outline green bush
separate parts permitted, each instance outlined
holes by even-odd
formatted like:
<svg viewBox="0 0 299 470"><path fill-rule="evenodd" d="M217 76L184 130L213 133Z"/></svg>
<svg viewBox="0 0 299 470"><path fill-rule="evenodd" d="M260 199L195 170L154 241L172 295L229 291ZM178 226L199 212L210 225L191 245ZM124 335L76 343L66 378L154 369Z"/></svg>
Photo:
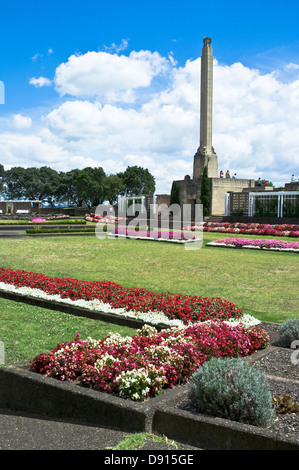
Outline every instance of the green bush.
<svg viewBox="0 0 299 470"><path fill-rule="evenodd" d="M291 343L296 340L299 340L299 321L298 317L293 319L289 319L280 325L279 330L279 344L280 346L289 348L291 347Z"/></svg>
<svg viewBox="0 0 299 470"><path fill-rule="evenodd" d="M175 204L180 204L179 197L179 190L178 186L177 181L173 181L171 189L170 200L170 205Z"/></svg>
<svg viewBox="0 0 299 470"><path fill-rule="evenodd" d="M196 412L248 424L264 427L268 426L272 421L274 414L272 406L272 398L269 387L265 381L262 373L246 363L243 359L237 358L212 358L203 365L191 377L191 400Z"/></svg>
<svg viewBox="0 0 299 470"><path fill-rule="evenodd" d="M95 233L95 228L77 228L79 229L73 228L59 228L59 227L51 229L44 229L40 227L33 229L26 229L26 233L31 234L35 234L40 235L44 234L57 233ZM106 231L105 226L103 229L104 233Z"/></svg>
<svg viewBox="0 0 299 470"><path fill-rule="evenodd" d="M203 206L203 215L206 216L210 215L211 203L211 184L210 179L208 176L208 168L209 167L205 166L202 177L201 188L201 194L200 199Z"/></svg>

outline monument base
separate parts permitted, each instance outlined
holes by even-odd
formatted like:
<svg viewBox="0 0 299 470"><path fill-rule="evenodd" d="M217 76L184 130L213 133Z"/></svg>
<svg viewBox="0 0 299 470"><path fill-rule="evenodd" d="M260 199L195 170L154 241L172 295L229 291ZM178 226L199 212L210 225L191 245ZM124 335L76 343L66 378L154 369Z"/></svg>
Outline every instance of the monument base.
<svg viewBox="0 0 299 470"><path fill-rule="evenodd" d="M196 179L200 178L202 175L206 165L208 169L208 176L211 178L219 176L218 171L218 158L213 148L209 151L206 149L202 149L200 146L194 156L193 171L193 178Z"/></svg>

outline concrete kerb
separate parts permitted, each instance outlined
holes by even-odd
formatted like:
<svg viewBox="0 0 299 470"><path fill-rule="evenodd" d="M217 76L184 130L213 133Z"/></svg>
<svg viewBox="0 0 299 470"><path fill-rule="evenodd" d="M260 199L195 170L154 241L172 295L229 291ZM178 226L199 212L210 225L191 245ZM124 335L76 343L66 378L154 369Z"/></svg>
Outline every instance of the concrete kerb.
<svg viewBox="0 0 299 470"><path fill-rule="evenodd" d="M153 432L185 444L208 450L299 450L299 443L290 439L282 438L274 431L223 419L194 414L179 407L180 403L188 397L190 384L180 385L164 391L159 395L144 402L136 402L98 391L84 388L77 384L63 382L29 371L29 365L23 363L0 367L0 408L16 411L33 413L53 418L57 418L130 432Z"/></svg>
<svg viewBox="0 0 299 470"><path fill-rule="evenodd" d="M294 440L281 438L275 431L273 431L220 418L215 418L192 413L179 408L168 405L162 409L160 406L155 411L154 418L152 427L152 431L164 435L179 442L207 450L299 450L299 442Z"/></svg>
<svg viewBox="0 0 299 470"><path fill-rule="evenodd" d="M187 389L181 386L166 390L155 397L143 402L129 400L103 392L83 387L73 382L64 382L30 371L29 364L22 363L0 367L0 408L37 414L54 418L62 418L84 423L113 428L129 432L151 432L155 410L159 405L164 409L166 403L173 404L187 393Z"/></svg>
<svg viewBox="0 0 299 470"><path fill-rule="evenodd" d="M63 382L29 371L29 364L22 363L0 367L0 408L39 414L53 418L65 418L76 422L92 424L132 432L155 432L185 444L208 450L267 450L299 450L299 443L291 438L285 439L273 431L218 418L207 417L180 409L179 404L188 396L190 384L178 386L164 391L159 395L144 402L136 402L94 390L85 388L73 383ZM49 302L45 300L0 290L0 296L5 298L76 315L85 316L103 321L139 328L143 325L143 321L110 314L96 312L55 302ZM265 350L258 351L244 360L250 363L274 351L276 347L270 346ZM158 325L157 329L167 328L167 325Z"/></svg>
<svg viewBox="0 0 299 470"><path fill-rule="evenodd" d="M127 317L124 315L117 315L115 314L91 310L61 302L51 301L44 299L25 295L0 289L0 297L10 300L25 303L31 305L56 311L59 311L73 315L97 320L130 327L138 329L143 327L142 326L146 323L140 319ZM168 325L162 323L154 326L158 330L168 328Z"/></svg>

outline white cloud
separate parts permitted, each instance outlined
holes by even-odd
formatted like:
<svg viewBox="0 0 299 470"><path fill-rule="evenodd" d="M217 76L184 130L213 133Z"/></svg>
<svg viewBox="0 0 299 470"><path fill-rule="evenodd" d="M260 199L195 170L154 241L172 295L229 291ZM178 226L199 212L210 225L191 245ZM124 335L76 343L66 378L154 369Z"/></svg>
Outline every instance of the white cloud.
<svg viewBox="0 0 299 470"><path fill-rule="evenodd" d="M148 87L155 76L167 69L169 65L169 61L161 56L156 52L153 53L149 51L131 52L129 56L112 54L105 52L96 52L92 51L82 55L72 55L66 63L62 63L56 70L55 79L54 78L56 89L61 96L67 95L71 95L78 98L89 98L96 97L106 102L112 103L117 101L128 102L134 102L134 91L139 88L144 87Z"/></svg>
<svg viewBox="0 0 299 470"><path fill-rule="evenodd" d="M158 193L169 193L173 179L183 179L186 174L192 175L193 157L199 144L199 109L200 59L189 60L182 66L178 66L171 54L167 59L155 52L146 51L132 52L127 56L104 52L88 52L80 56L72 56L56 69L55 86L60 95L60 103L42 118L37 134L28 135L29 119L22 115L14 118L14 123L19 133L3 132L0 136L0 152L5 160L12 165L35 166L47 165L60 170L90 166L102 166L107 173L122 171L129 165L139 165L147 168L156 178ZM229 169L240 177L267 178L279 185L288 182L292 172L299 178L299 80L280 81L277 73L263 74L240 63L225 66L214 61L214 75L213 145L218 155L219 170ZM163 76L158 85L154 80ZM21 133L22 125L27 135Z"/></svg>
<svg viewBox="0 0 299 470"><path fill-rule="evenodd" d="M31 127L32 123L32 119L30 117L21 115L22 114L15 114L14 116L13 114L12 123L14 128L18 130L26 129Z"/></svg>
<svg viewBox="0 0 299 470"><path fill-rule="evenodd" d="M32 57L32 61L34 61L34 62L40 58L44 57L43 56L42 54L38 53L37 53Z"/></svg>
<svg viewBox="0 0 299 470"><path fill-rule="evenodd" d="M36 87L41 88L39 87L49 86L52 84L51 80L48 79L48 78L40 76L39 78L32 77L28 82Z"/></svg>
<svg viewBox="0 0 299 470"><path fill-rule="evenodd" d="M299 80L286 83L280 82L274 73L263 75L257 70L252 70L240 64L234 64L228 68L215 63L214 78L214 146L219 158L219 163L222 169L230 168L241 177L263 177L271 179L279 185L289 181L290 175L295 171L299 172L299 120L297 111L299 103Z"/></svg>
<svg viewBox="0 0 299 470"><path fill-rule="evenodd" d="M27 167L34 166L38 167L44 165L54 168L61 167L66 160L70 158L70 156L66 150L52 142L45 139L38 135L31 135L13 132L5 132L0 134L0 150L4 163L5 169L7 163L10 166L20 166Z"/></svg>
<svg viewBox="0 0 299 470"><path fill-rule="evenodd" d="M298 70L299 68L299 64L291 63L290 63L285 66L285 70Z"/></svg>
<svg viewBox="0 0 299 470"><path fill-rule="evenodd" d="M128 45L128 41L125 39L123 39L119 45L112 43L111 46L105 46L104 48L105 52L118 54L118 53L123 51L127 49Z"/></svg>

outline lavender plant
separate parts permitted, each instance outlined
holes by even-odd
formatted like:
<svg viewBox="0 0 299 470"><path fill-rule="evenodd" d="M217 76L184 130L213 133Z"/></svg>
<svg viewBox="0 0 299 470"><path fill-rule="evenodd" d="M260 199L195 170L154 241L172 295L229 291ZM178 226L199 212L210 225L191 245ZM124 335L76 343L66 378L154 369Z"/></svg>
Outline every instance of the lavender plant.
<svg viewBox="0 0 299 470"><path fill-rule="evenodd" d="M272 397L268 385L265 381L262 373L246 363L241 358L212 358L203 365L190 377L191 387L191 397L192 403L196 411L200 413L248 424L264 427L270 425L274 415L272 405Z"/></svg>
<svg viewBox="0 0 299 470"><path fill-rule="evenodd" d="M293 341L299 340L299 318L292 318L294 319L289 319L280 325L279 330L279 342L280 346L288 348L290 348Z"/></svg>

